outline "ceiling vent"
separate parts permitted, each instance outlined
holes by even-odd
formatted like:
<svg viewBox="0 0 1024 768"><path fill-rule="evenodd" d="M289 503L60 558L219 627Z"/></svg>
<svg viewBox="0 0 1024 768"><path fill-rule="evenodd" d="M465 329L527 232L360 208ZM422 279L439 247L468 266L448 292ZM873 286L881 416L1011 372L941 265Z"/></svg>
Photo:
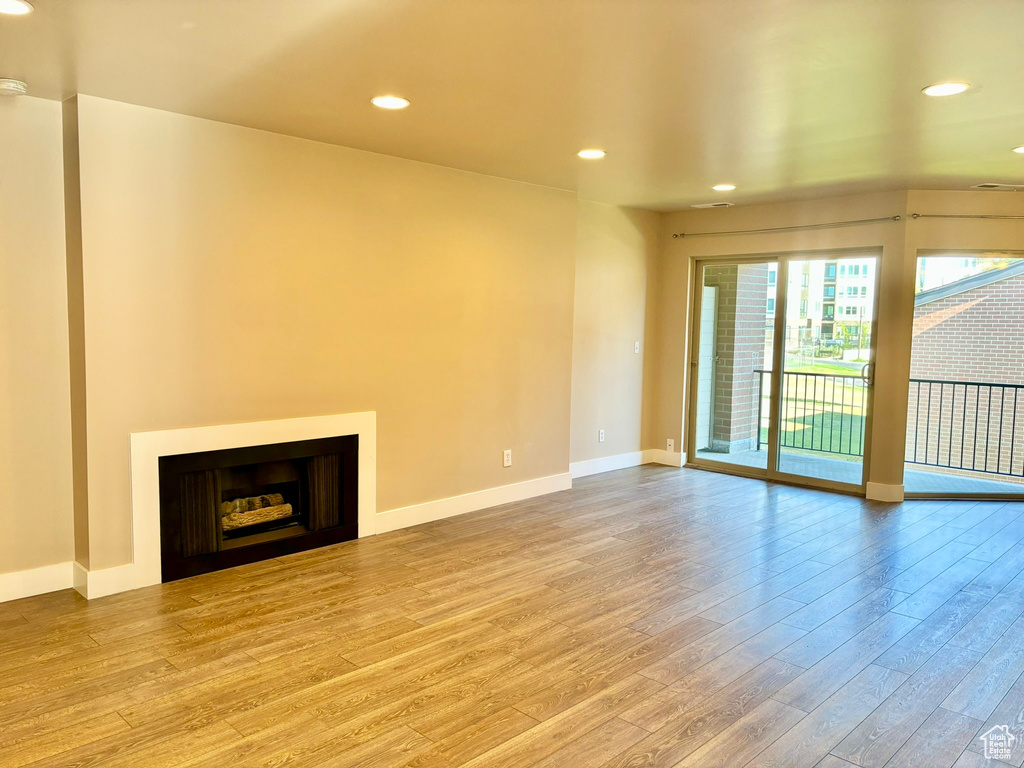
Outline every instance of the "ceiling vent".
<svg viewBox="0 0 1024 768"><path fill-rule="evenodd" d="M735 203L727 202L718 202L714 203L695 204L690 207L702 209L717 208L722 208L733 207Z"/></svg>
<svg viewBox="0 0 1024 768"><path fill-rule="evenodd" d="M971 189L986 190L1011 191L1016 191L1024 188L1024 185L1005 184L989 182L975 185L972 185Z"/></svg>

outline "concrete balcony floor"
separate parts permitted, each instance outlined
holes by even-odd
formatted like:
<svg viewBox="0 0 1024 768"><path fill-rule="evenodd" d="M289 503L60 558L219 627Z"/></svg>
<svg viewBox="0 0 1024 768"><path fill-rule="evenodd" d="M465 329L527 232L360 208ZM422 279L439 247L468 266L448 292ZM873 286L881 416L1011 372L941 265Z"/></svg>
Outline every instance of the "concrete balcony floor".
<svg viewBox="0 0 1024 768"><path fill-rule="evenodd" d="M942 473L940 469L922 470L918 465L906 464L904 481L906 493L988 494L1019 494L1024 496L1024 481L1012 482L1003 481L994 476L968 477ZM781 458L781 470L789 474L860 485L862 466L860 461L847 458L830 457L826 454L794 453L784 452ZM697 452L697 458L707 461L736 466L766 469L768 462L767 448L732 453L722 453L703 450Z"/></svg>

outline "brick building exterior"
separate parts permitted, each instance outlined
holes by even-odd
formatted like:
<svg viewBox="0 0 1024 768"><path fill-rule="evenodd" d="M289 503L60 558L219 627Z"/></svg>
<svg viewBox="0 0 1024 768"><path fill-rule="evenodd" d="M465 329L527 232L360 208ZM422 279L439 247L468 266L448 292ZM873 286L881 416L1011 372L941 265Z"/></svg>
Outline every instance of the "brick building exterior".
<svg viewBox="0 0 1024 768"><path fill-rule="evenodd" d="M975 475L979 471L996 474L1007 480L1024 475L1024 390L1013 385L1024 385L1024 261L1003 268L989 271L916 295L910 395L908 414L907 459L918 463L945 465L944 473Z"/></svg>
<svg viewBox="0 0 1024 768"><path fill-rule="evenodd" d="M717 452L729 453L756 448L758 424L758 385L760 375L754 373L764 365L769 266L765 264L744 265L712 265L704 269L704 286L718 288L718 295L713 408L710 450Z"/></svg>
<svg viewBox="0 0 1024 768"><path fill-rule="evenodd" d="M1024 261L999 270L994 270L936 289L918 294L915 309L913 352L911 378L1024 384Z"/></svg>

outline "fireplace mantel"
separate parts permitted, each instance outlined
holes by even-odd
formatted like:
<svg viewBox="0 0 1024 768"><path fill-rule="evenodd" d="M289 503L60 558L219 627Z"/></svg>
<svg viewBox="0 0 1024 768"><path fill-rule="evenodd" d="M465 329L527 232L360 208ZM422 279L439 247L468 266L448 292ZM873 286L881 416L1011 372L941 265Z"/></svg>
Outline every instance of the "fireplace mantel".
<svg viewBox="0 0 1024 768"><path fill-rule="evenodd" d="M130 435L132 532L133 562L132 572L135 588L161 583L160 511L159 457L347 435L359 435L358 482L358 534L360 538L376 534L376 412L356 413L134 433Z"/></svg>

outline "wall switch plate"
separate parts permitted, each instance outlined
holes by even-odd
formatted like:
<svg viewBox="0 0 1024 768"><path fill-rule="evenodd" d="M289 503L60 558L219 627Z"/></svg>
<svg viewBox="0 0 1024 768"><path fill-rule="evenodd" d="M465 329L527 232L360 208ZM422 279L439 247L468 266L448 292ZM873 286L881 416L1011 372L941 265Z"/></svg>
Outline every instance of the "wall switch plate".
<svg viewBox="0 0 1024 768"><path fill-rule="evenodd" d="M605 440L605 431L606 430L603 429L599 430L599 443L603 443Z"/></svg>
<svg viewBox="0 0 1024 768"><path fill-rule="evenodd" d="M511 449L503 450L503 467L512 467L512 453Z"/></svg>
<svg viewBox="0 0 1024 768"><path fill-rule="evenodd" d="M634 345L634 353L639 354L640 352L640 342L636 341Z"/></svg>
<svg viewBox="0 0 1024 768"><path fill-rule="evenodd" d="M674 452L674 448L675 444L674 439L667 439L667 451L670 452Z"/></svg>

